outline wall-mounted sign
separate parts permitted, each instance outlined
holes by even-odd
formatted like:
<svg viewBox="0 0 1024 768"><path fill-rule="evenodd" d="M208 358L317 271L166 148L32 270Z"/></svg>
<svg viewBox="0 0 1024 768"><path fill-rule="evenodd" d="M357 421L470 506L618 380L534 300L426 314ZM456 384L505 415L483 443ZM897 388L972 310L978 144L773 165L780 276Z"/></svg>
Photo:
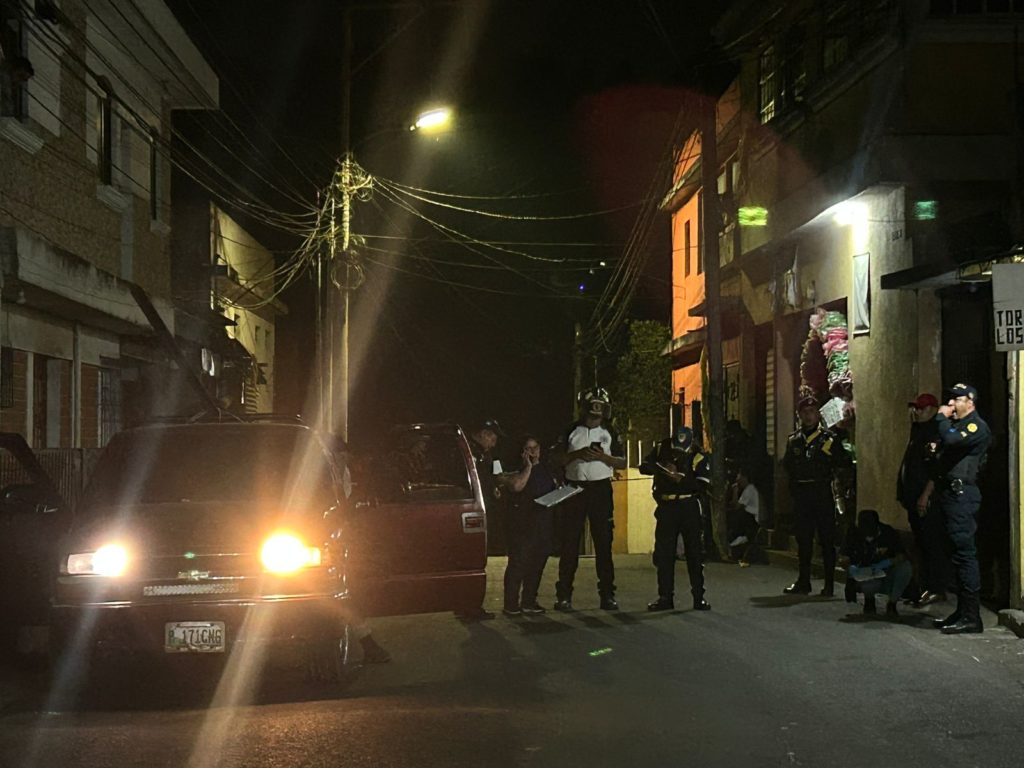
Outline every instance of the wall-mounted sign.
<svg viewBox="0 0 1024 768"><path fill-rule="evenodd" d="M737 212L737 221L741 227L749 227L753 226L760 227L767 227L768 210L761 206L740 206Z"/></svg>
<svg viewBox="0 0 1024 768"><path fill-rule="evenodd" d="M992 279L995 347L997 351L1011 351L1024 349L1024 262L1014 264L996 264L992 266Z"/></svg>

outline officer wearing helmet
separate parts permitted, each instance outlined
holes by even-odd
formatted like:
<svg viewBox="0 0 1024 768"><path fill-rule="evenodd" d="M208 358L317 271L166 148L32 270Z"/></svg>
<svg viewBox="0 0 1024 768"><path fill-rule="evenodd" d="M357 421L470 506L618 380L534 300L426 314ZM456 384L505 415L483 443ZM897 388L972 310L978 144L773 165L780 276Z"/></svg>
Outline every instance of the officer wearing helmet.
<svg viewBox="0 0 1024 768"><path fill-rule="evenodd" d="M581 418L570 426L559 448L567 482L581 488L582 492L563 502L561 525L561 548L555 608L561 611L571 611L574 578L578 565L580 543L585 521L589 522L591 536L594 547L600 605L603 610L619 610L615 597L614 566L612 559L613 516L612 479L615 470L626 468L626 460L621 454L617 436L607 423L610 417L610 399L606 390L596 387L579 394Z"/></svg>
<svg viewBox="0 0 1024 768"><path fill-rule="evenodd" d="M674 610L675 551L677 538L682 534L687 555L687 568L690 582L694 610L710 610L710 605L705 599L702 552L703 511L701 497L710 484L710 464L707 456L695 447L692 429L681 425L673 437L663 439L654 450L646 456L640 466L641 473L653 476L653 495L657 505L655 513L656 520L654 562L657 569L658 599L648 604L648 611Z"/></svg>

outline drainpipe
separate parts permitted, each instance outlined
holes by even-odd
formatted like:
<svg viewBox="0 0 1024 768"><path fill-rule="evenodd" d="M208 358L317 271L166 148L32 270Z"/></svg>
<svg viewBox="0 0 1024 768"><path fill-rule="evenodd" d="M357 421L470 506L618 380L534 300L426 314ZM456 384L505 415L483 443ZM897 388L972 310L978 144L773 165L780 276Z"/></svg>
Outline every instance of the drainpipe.
<svg viewBox="0 0 1024 768"><path fill-rule="evenodd" d="M1021 507L1021 494L1020 483L1022 471L1021 435L1020 431L1022 410L1020 371L1020 351L1007 352L1008 391L1010 398L1009 408L1008 441L1009 459L1008 463L1009 507L1011 521L1010 542L1011 587L1009 597L1011 607L1018 609L1024 608L1024 552L1021 533L1024 525L1024 511Z"/></svg>
<svg viewBox="0 0 1024 768"><path fill-rule="evenodd" d="M1012 608L1024 608L1024 549L1022 545L1022 526L1024 522L1024 510L1021 506L1020 482L1021 478L1021 410L1020 351L1011 351L1007 353L1008 392L1010 400L1008 411L1008 497L1010 521L1010 557L1011 585L1009 591L1009 600ZM1022 126L1024 105L1018 61L1019 47L1019 26L1015 24L1013 42L1013 108L1012 112L1016 161L1013 190L1013 229L1016 236L1021 237L1021 219L1024 196L1021 185L1024 174L1024 159Z"/></svg>
<svg viewBox="0 0 1024 768"><path fill-rule="evenodd" d="M71 448L82 448L82 372L81 349L81 325L76 322L73 328L72 363L71 380Z"/></svg>

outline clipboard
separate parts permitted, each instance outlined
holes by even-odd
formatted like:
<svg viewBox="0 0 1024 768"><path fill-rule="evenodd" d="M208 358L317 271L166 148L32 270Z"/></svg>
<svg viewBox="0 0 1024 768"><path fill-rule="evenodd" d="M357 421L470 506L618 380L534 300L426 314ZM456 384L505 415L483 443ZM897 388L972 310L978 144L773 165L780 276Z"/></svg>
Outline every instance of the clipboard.
<svg viewBox="0 0 1024 768"><path fill-rule="evenodd" d="M552 507L582 492L582 487L570 485L564 485L535 499L536 503L547 508Z"/></svg>

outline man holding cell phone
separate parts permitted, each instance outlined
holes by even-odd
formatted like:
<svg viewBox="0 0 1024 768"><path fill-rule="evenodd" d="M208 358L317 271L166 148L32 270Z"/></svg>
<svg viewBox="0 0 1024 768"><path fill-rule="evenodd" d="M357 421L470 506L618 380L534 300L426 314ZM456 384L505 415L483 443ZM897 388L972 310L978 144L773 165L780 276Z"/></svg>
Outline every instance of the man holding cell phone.
<svg viewBox="0 0 1024 768"><path fill-rule="evenodd" d="M615 596L614 567L612 558L613 518L613 501L611 481L615 470L626 468L626 459L622 456L617 436L607 423L610 416L610 399L606 390L596 387L579 394L581 419L570 426L561 446L561 457L568 483L582 488L582 492L566 500L562 505L559 577L556 587L556 610L571 611L574 578L578 565L580 544L585 521L589 521L591 537L593 541L601 609L612 611L619 609Z"/></svg>

